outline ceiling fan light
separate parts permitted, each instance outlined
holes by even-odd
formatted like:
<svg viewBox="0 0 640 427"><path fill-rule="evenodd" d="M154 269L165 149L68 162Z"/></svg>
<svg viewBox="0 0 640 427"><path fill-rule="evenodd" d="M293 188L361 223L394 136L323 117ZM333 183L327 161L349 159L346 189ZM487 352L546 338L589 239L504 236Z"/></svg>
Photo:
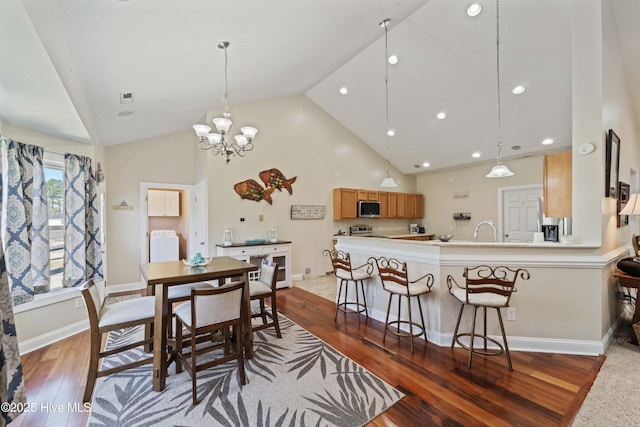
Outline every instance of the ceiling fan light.
<svg viewBox="0 0 640 427"><path fill-rule="evenodd" d="M514 174L506 165L502 164L496 164L491 170L486 176L486 177L491 178L497 178L513 176Z"/></svg>

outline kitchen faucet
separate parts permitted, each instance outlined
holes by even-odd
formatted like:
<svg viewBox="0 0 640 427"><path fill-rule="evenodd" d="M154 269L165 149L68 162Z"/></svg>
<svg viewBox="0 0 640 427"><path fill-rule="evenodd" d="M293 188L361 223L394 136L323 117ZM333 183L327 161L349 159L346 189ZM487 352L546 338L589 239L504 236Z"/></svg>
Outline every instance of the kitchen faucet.
<svg viewBox="0 0 640 427"><path fill-rule="evenodd" d="M478 236L478 232L479 228L483 225L487 225L491 227L493 231L494 242L497 242L497 233L496 228L492 221L493 220L486 220L481 222L476 226L473 234L475 239L477 240Z"/></svg>

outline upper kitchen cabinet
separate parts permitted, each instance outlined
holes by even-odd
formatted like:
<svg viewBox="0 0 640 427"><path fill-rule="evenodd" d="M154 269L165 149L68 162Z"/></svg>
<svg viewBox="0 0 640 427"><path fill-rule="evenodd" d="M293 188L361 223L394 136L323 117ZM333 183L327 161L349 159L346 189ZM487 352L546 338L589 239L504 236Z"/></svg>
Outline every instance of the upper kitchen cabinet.
<svg viewBox="0 0 640 427"><path fill-rule="evenodd" d="M357 212L358 190L354 189L338 188L333 190L333 214L334 220L353 219L357 219Z"/></svg>
<svg viewBox="0 0 640 427"><path fill-rule="evenodd" d="M147 198L148 202L148 216L180 216L180 192L176 191L160 190L148 190Z"/></svg>
<svg viewBox="0 0 640 427"><path fill-rule="evenodd" d="M559 218L572 216L572 151L564 151L545 155L543 162L543 172L544 216L551 217Z"/></svg>
<svg viewBox="0 0 640 427"><path fill-rule="evenodd" d="M364 190L358 189L360 190L357 190L358 197L357 201L379 201L379 192L377 191Z"/></svg>

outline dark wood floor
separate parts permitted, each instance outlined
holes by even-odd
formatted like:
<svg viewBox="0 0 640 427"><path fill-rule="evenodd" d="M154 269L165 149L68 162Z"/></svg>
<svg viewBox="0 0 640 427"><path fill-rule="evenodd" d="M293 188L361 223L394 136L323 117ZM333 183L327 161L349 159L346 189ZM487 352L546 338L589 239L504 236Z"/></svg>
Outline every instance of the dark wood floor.
<svg viewBox="0 0 640 427"><path fill-rule="evenodd" d="M437 346L418 339L415 353L411 354L408 341L390 337L382 344L383 324L369 319L359 324L355 315L339 315L336 323L333 319L335 305L327 300L295 287L278 291L279 311L370 371L406 394L405 398L371 422L371 426L459 425L464 426L565 426L570 425L605 358L521 352L512 352L514 371L508 372L504 356L486 358L481 356L475 357L472 369L466 367L467 353L463 350ZM89 413L67 409L69 404L80 405L89 357L89 333L85 332L25 355L22 360L29 402L36 404L37 412L21 415L11 426L85 426ZM46 410L47 403L51 409L62 404L63 411Z"/></svg>

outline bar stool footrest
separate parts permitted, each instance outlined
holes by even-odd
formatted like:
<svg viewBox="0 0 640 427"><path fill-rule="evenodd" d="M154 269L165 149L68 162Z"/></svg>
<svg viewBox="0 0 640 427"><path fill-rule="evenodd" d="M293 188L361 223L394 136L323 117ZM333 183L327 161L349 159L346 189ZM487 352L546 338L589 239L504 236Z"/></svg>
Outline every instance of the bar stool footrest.
<svg viewBox="0 0 640 427"><path fill-rule="evenodd" d="M424 334L425 332L424 328L419 324L415 322L410 322L407 320L394 320L396 321L391 321L386 324L388 332L398 337L418 337ZM408 325L410 330L409 332L400 329L400 325ZM395 331L389 328L393 325L395 325ZM419 332L413 332L415 328Z"/></svg>
<svg viewBox="0 0 640 427"><path fill-rule="evenodd" d="M475 353L487 356L495 356L500 355L504 353L504 348L502 344L496 340L488 336L475 334L474 337L482 340L490 342L496 345L499 348L490 348L478 347L474 346L473 353ZM470 345L468 345L460 341L460 337L467 337L471 338L471 333L463 333L455 336L455 342L461 347L467 350L467 351L471 351Z"/></svg>
<svg viewBox="0 0 640 427"><path fill-rule="evenodd" d="M366 306L362 303L359 303L347 301L348 302L342 302L337 304L337 310L344 313L349 314L354 314L365 313L366 316L369 316L366 310Z"/></svg>

